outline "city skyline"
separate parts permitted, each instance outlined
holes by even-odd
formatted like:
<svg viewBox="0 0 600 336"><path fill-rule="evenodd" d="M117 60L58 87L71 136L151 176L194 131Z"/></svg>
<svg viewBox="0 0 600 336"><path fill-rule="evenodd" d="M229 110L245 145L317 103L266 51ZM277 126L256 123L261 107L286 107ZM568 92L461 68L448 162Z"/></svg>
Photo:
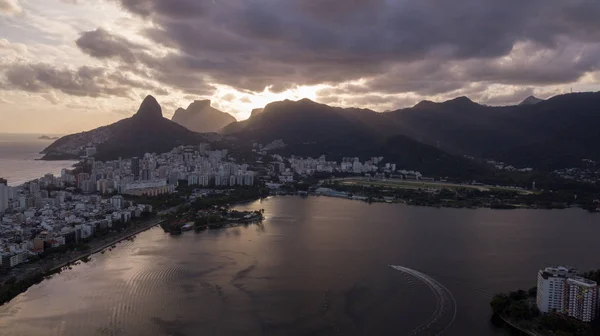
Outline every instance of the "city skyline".
<svg viewBox="0 0 600 336"><path fill-rule="evenodd" d="M600 12L600 3L588 0L566 3L559 1L504 2L463 0L446 4L433 1L412 2L375 0L369 1L233 1L218 2L141 0L137 1L82 0L0 0L0 118L10 121L0 126L0 132L64 134L88 130L131 116L143 95L152 94L162 103L165 117L170 118L177 107L186 107L194 99L211 99L214 107L231 114L239 120L247 118L251 110L276 100L308 98L329 105L361 107L382 111L411 106L422 100L441 101L464 95L481 104L500 105L517 103L529 95L545 98L570 91L598 91L600 40L597 17Z"/></svg>

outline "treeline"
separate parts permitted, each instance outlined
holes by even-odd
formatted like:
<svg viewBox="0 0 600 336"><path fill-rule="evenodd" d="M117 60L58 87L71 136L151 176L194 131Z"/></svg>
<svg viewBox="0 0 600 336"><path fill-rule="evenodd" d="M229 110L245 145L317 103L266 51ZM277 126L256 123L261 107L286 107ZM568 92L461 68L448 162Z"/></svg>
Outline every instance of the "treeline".
<svg viewBox="0 0 600 336"><path fill-rule="evenodd" d="M590 194L587 198L581 197L575 197L573 193L566 192L546 191L537 193L523 194L515 190L509 190L493 189L489 191L484 191L473 188L462 188L442 189L437 193L425 192L426 186L421 189L412 189L388 187L374 185L359 185L345 184L335 181L331 183L325 181L324 186L354 194L358 194L369 198L388 197L394 197L405 201L411 205L455 207L488 207L496 209L514 209L516 205L546 209L561 209L573 205L579 205L583 208L592 211L599 205L594 202L595 198Z"/></svg>
<svg viewBox="0 0 600 336"><path fill-rule="evenodd" d="M202 210L217 206L223 206L241 202L249 201L269 196L269 190L263 187L244 187L242 188L233 189L225 193L211 194L206 197L198 198L188 206L192 209Z"/></svg>
<svg viewBox="0 0 600 336"><path fill-rule="evenodd" d="M579 322L561 314L555 313L542 314L537 307L536 302L537 288L533 287L528 291L520 290L504 294L495 295L490 303L494 315L499 316L510 321L523 329L545 334L551 334L555 336L584 336L593 335L592 329L584 323Z"/></svg>

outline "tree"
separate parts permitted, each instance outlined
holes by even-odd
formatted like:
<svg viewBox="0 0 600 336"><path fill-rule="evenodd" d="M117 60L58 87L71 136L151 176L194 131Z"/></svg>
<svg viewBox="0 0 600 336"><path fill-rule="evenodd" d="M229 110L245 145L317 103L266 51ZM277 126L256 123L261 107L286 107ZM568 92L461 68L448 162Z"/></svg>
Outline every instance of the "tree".
<svg viewBox="0 0 600 336"><path fill-rule="evenodd" d="M537 295L537 286L535 286L533 287L528 290L528 293L529 297L536 297Z"/></svg>
<svg viewBox="0 0 600 336"><path fill-rule="evenodd" d="M492 308L494 314L496 314L501 315L505 313L505 311L509 304L509 300L507 296L503 294L497 294L499 295L495 295L490 304Z"/></svg>

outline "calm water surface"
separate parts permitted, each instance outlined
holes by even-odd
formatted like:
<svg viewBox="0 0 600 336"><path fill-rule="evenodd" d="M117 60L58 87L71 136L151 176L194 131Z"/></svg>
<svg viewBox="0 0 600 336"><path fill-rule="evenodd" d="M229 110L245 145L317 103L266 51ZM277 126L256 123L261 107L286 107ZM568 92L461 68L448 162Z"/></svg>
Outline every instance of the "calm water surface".
<svg viewBox="0 0 600 336"><path fill-rule="evenodd" d="M277 197L240 206L240 210L264 208L267 217L263 224L201 233L188 232L173 238L157 227L139 235L135 242L122 242L112 251L93 256L92 260L41 283L0 308L0 335L411 335L415 330L421 335L433 335L449 326L443 335L505 335L490 325L489 301L493 293L534 286L538 269L547 265L568 264L583 269L600 268L600 217L579 210L547 211L520 210L516 211L435 209L385 204L373 204L323 197ZM431 288L422 280L392 268L388 264L403 266L421 272L446 288L456 303L455 318L453 302L436 296L436 287Z"/></svg>
<svg viewBox="0 0 600 336"><path fill-rule="evenodd" d="M44 161L36 160L43 156L39 153L54 141L37 139L40 135L30 134L8 134L0 133L0 178L6 178L10 186L16 186L40 177L47 173L59 175L62 168L70 168L77 161Z"/></svg>

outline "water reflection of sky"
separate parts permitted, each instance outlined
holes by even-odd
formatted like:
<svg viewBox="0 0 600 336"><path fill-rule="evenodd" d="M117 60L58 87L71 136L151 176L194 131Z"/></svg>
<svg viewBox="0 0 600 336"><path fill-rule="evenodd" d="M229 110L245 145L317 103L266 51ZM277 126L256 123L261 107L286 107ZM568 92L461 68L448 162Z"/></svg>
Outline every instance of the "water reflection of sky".
<svg viewBox="0 0 600 336"><path fill-rule="evenodd" d="M390 268L386 264L402 265L420 271L447 287L455 297L459 308L456 321L445 335L496 334L489 324L489 300L495 292L530 287L535 284L535 270L555 260L583 268L599 267L592 256L600 254L600 247L595 243L600 227L592 224L587 213L579 210L551 211L508 211L438 209L367 203L321 197L276 197L239 206L240 210L265 208L266 220L261 224L198 233L188 232L173 238L157 227L140 235L134 242L124 241L111 251L94 255L91 262L79 265L36 286L0 308L0 335L195 335L199 333L226 335L290 335L298 332L325 334L409 334L417 325L426 322L435 307L435 297L423 282ZM555 245L560 241L569 249Z"/></svg>

